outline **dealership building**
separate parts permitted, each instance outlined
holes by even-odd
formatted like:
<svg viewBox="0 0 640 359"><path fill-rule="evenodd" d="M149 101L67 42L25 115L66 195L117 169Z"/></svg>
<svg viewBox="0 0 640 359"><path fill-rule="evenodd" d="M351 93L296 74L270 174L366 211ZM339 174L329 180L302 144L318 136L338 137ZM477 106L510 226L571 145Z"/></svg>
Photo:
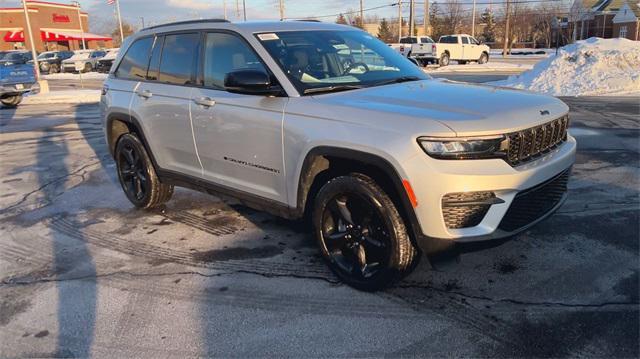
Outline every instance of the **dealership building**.
<svg viewBox="0 0 640 359"><path fill-rule="evenodd" d="M88 32L89 27L88 14L82 11L78 15L78 9L75 5L31 0L26 0L31 27L35 44L36 51L75 50L83 48L83 37L87 49L106 48L113 47L112 37L93 34ZM0 8L0 50L30 49L30 42L25 19L25 14L23 8Z"/></svg>

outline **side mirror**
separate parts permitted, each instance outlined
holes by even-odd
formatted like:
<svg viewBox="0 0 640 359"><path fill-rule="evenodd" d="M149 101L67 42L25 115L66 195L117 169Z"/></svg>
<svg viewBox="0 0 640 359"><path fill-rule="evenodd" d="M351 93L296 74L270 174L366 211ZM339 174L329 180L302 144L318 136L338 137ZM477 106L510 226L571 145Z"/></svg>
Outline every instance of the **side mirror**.
<svg viewBox="0 0 640 359"><path fill-rule="evenodd" d="M280 94L281 90L279 86L272 86L270 77L266 72L258 70L238 70L226 74L224 81L225 89L230 92L245 94L270 96Z"/></svg>

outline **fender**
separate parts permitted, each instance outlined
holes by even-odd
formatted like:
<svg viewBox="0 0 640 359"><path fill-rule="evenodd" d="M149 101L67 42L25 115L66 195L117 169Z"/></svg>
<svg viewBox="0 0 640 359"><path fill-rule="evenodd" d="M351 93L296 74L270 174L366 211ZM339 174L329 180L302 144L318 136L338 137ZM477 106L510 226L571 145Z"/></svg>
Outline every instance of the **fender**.
<svg viewBox="0 0 640 359"><path fill-rule="evenodd" d="M418 221L410 200L404 188L401 177L393 165L385 159L377 155L360 151L345 148L324 146L320 146L312 149L308 152L303 162L298 183L297 191L296 212L301 217L304 213L307 203L307 197L317 174L328 168L328 162L325 157L334 158L358 162L382 171L390 181L396 196L401 214L407 223L408 229L419 244L425 237ZM394 193L389 193L392 197Z"/></svg>

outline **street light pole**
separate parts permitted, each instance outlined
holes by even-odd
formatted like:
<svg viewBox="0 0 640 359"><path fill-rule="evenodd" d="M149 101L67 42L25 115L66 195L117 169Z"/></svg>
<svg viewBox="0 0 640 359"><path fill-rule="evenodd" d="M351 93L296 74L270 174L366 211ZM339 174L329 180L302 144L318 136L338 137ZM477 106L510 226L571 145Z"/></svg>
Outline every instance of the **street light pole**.
<svg viewBox="0 0 640 359"><path fill-rule="evenodd" d="M243 14L245 23L247 21L246 6L246 2L247 1L243 0Z"/></svg>
<svg viewBox="0 0 640 359"><path fill-rule="evenodd" d="M77 9L78 19L81 32L82 46L84 51L85 49L86 51L86 44L84 35L84 31L82 21L80 8L80 4L77 0L73 3L76 5Z"/></svg>
<svg viewBox="0 0 640 359"><path fill-rule="evenodd" d="M398 3L398 41L399 43L402 37L402 24L403 20L402 15L402 0L399 0Z"/></svg>
<svg viewBox="0 0 640 359"><path fill-rule="evenodd" d="M37 58L37 53L35 47L34 39L31 27L30 22L26 0L23 0L22 3L25 15L26 29L25 29L28 34L30 42L31 47L31 51L34 63L36 79L38 81L40 81L40 69L39 64Z"/></svg>
<svg viewBox="0 0 640 359"><path fill-rule="evenodd" d="M472 37L475 37L475 26L476 8L476 0L473 0L473 4L472 23Z"/></svg>
<svg viewBox="0 0 640 359"><path fill-rule="evenodd" d="M279 0L279 5L280 21L283 21L284 19L284 0Z"/></svg>

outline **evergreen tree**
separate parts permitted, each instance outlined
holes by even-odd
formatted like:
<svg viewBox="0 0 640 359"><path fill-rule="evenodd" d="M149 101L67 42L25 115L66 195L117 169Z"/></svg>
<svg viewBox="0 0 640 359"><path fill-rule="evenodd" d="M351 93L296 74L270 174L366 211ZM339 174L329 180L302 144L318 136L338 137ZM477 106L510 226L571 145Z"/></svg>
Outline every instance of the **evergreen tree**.
<svg viewBox="0 0 640 359"><path fill-rule="evenodd" d="M482 37L484 42L495 42L495 20L493 12L488 8L481 14L481 21L485 26L483 30Z"/></svg>
<svg viewBox="0 0 640 359"><path fill-rule="evenodd" d="M431 32L431 38L438 42L439 37L443 35L443 22L438 3L434 1L431 5L429 10L429 20L432 31Z"/></svg>
<svg viewBox="0 0 640 359"><path fill-rule="evenodd" d="M394 37L394 35L391 30L388 21L384 18L383 18L380 24L378 29L378 33L377 37L381 40L388 43L393 41Z"/></svg>
<svg viewBox="0 0 640 359"><path fill-rule="evenodd" d="M344 15L342 14L343 13L339 14L336 20L336 23L339 24L347 25L348 23Z"/></svg>

